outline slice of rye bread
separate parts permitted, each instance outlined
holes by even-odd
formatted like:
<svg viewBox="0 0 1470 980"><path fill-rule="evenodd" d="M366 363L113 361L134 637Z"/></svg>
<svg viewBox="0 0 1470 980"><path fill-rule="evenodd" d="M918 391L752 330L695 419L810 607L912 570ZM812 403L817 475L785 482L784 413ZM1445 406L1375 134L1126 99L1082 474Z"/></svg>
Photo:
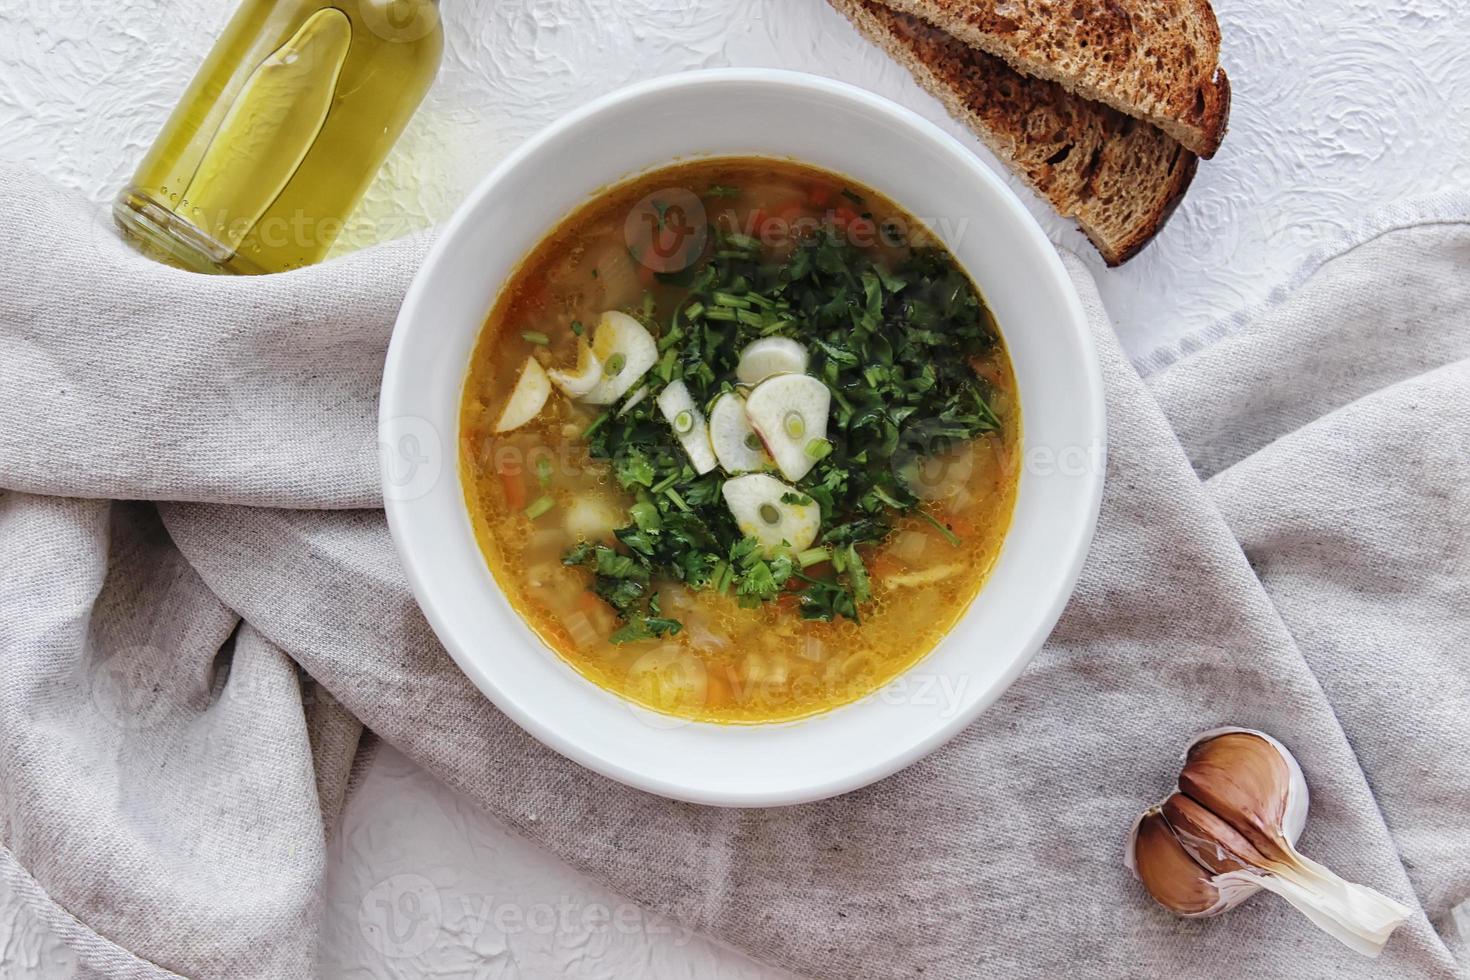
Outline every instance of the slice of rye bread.
<svg viewBox="0 0 1470 980"><path fill-rule="evenodd" d="M1056 84L1021 75L999 59L973 49L919 19L893 11L870 0L828 0L878 46L905 67L960 120L968 125L1002 161L1047 199L1062 216L1074 218L1110 266L1122 263L1141 250L1165 223L1193 178L1198 158L1160 130L1101 105L1072 95Z"/></svg>
<svg viewBox="0 0 1470 980"><path fill-rule="evenodd" d="M882 0L887 6L922 18L970 45L1002 59L1024 74L1056 82L1073 92L1158 126L1204 159L1214 155L1226 131L1230 105L1230 86L1224 71L1218 67L1220 32L1209 0Z"/></svg>

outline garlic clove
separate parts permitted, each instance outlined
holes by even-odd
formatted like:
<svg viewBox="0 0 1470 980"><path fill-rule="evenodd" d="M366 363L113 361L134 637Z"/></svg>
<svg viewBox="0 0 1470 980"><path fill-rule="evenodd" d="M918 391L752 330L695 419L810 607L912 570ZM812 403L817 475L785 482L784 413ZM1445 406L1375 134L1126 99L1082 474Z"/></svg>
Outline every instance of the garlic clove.
<svg viewBox="0 0 1470 980"><path fill-rule="evenodd" d="M715 401L709 416L710 436L713 450L721 466L732 475L760 470L772 461L749 423L744 398L733 392L726 392Z"/></svg>
<svg viewBox="0 0 1470 980"><path fill-rule="evenodd" d="M801 481L823 455L819 450L825 441L829 421L831 393L826 384L811 376L799 374L782 374L767 379L752 390L745 401L748 420L786 479L794 482Z"/></svg>
<svg viewBox="0 0 1470 980"><path fill-rule="evenodd" d="M1308 787L1298 761L1284 745L1270 735L1257 730L1234 727L1222 727L1202 733L1188 746L1184 757L1186 765L1181 772L1181 780L1189 768L1188 763L1192 753L1199 747L1226 736L1243 735L1252 736L1274 749L1287 767L1288 775L1288 790L1285 808L1281 819L1282 829L1288 842L1294 845L1303 831L1310 802Z"/></svg>
<svg viewBox="0 0 1470 980"><path fill-rule="evenodd" d="M593 405L614 404L633 388L658 360L657 342L645 327L633 317L617 311L609 311L602 314L593 334L592 351L601 366L601 373L595 385L581 398L585 403Z"/></svg>
<svg viewBox="0 0 1470 980"><path fill-rule="evenodd" d="M1181 793L1174 793L1160 805L1162 815L1186 852L1196 861L1218 875L1248 868L1259 869L1270 862L1253 848L1250 842L1226 822L1191 798Z"/></svg>
<svg viewBox="0 0 1470 980"><path fill-rule="evenodd" d="M718 462L711 444L709 427L703 413L699 410L685 384L681 379L668 384L655 401L696 472L702 475L716 468Z"/></svg>
<svg viewBox="0 0 1470 980"><path fill-rule="evenodd" d="M495 425L495 433L502 433L512 431L526 424L539 414L544 407L551 391L551 383L544 369L533 357L527 357L518 380Z"/></svg>
<svg viewBox="0 0 1470 980"><path fill-rule="evenodd" d="M784 550L801 551L809 547L815 539L820 526L821 514L819 504L768 474L748 474L727 480L722 487L722 493L733 518L743 534L756 539L760 543L763 557L769 558Z"/></svg>
<svg viewBox="0 0 1470 980"><path fill-rule="evenodd" d="M1213 874L1194 860L1179 842L1160 811L1156 807L1146 812L1135 826L1125 863L1135 874L1152 897L1166 908L1182 916L1195 917L1212 915L1225 910L1220 891L1213 882Z"/></svg>
<svg viewBox="0 0 1470 980"><path fill-rule="evenodd" d="M807 370L809 355L807 349L795 340L779 337L770 337L756 340L743 349L737 364L737 379L743 385L754 386L769 378L782 374L802 374Z"/></svg>
<svg viewBox="0 0 1470 980"><path fill-rule="evenodd" d="M577 340L577 364L575 370L553 369L547 371L548 378L554 384L569 398L577 399L585 396L595 388L601 379L604 365L593 351L588 341L584 337Z"/></svg>
<svg viewBox="0 0 1470 980"><path fill-rule="evenodd" d="M1279 861L1286 842L1281 838L1288 800L1292 791L1290 770L1283 754L1257 734L1242 731L1227 733L1195 743L1188 751L1178 781L1179 789L1247 838L1257 850Z"/></svg>

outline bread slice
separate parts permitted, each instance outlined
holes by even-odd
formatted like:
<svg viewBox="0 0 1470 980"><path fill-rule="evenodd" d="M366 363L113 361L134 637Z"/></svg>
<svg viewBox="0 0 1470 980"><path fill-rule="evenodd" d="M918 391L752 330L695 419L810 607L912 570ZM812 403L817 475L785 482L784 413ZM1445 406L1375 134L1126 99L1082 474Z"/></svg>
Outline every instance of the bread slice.
<svg viewBox="0 0 1470 980"><path fill-rule="evenodd" d="M970 48L931 25L868 0L828 0L874 42L905 67L959 119L975 131L990 149L1051 203L1062 216L1074 218L1110 266L1120 264L1138 252L1164 224L1193 179L1197 157L1155 127L1069 93L1056 84L1021 75L999 59Z"/></svg>
<svg viewBox="0 0 1470 980"><path fill-rule="evenodd" d="M893 9L925 19L963 42L1002 59L1022 73L1058 83L1073 92L1160 127L1197 155L1209 159L1218 148L1226 130L1230 101L1229 79L1218 66L1220 34L1209 0L881 0Z"/></svg>

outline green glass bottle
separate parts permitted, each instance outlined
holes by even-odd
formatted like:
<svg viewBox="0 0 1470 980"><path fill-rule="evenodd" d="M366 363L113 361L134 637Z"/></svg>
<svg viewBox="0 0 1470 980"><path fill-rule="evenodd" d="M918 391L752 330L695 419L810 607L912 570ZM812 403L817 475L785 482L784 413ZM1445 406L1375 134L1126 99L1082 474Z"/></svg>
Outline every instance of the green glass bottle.
<svg viewBox="0 0 1470 980"><path fill-rule="evenodd" d="M274 273L316 262L326 254L432 83L441 59L444 37L436 0L243 0L135 175L114 203L114 217L126 234L160 256L197 272Z"/></svg>

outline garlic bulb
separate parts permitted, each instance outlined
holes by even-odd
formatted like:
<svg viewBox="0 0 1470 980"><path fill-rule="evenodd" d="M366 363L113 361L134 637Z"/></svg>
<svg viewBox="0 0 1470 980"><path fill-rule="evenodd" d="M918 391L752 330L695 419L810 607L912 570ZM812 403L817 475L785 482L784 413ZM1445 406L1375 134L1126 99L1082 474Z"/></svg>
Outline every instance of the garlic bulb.
<svg viewBox="0 0 1470 980"><path fill-rule="evenodd" d="M1308 792L1299 764L1286 748L1265 733L1236 728L1208 731L1189 745L1176 792L1141 815L1131 832L1124 861L1158 903L1184 917L1206 917L1225 911L1264 888L1285 898L1315 924L1359 953L1376 957L1394 930L1412 914L1409 908L1366 887L1347 882L1297 852L1294 845L1306 820Z"/></svg>

